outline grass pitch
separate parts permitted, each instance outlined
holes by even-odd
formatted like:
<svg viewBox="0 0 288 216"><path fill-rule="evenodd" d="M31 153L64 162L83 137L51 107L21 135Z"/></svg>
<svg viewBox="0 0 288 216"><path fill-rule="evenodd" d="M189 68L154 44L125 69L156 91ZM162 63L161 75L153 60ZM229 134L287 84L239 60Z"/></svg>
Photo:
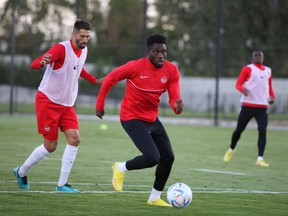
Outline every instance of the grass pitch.
<svg viewBox="0 0 288 216"><path fill-rule="evenodd" d="M69 179L70 184L82 192L78 194L63 194L54 192L58 179L62 156L65 145L64 134L60 134L58 149L46 159L42 161L31 169L28 175L31 189L27 191L21 191L18 187L12 172L13 168L17 165L21 165L34 148L42 143L42 137L37 132L35 116L14 116L0 115L0 216L51 215L138 215L208 215L254 215L273 215L282 216L287 215L288 209L288 189L287 154L288 150L287 139L287 131L268 131L267 143L265 158L271 167L265 168L255 166L257 151L257 130L251 129L244 131L233 159L225 165L222 157L228 148L233 128L222 128L175 125L165 125L171 140L176 158L171 174L162 197L165 201L167 187L176 182L181 181L189 185L193 193L193 201L187 208L179 209L147 206L146 204L154 179L155 167L143 170L128 172L125 177L123 192L119 193L114 192L111 183L111 167L114 161L122 161L132 158L139 153L122 128L119 122L110 122L93 117L89 120L80 120L80 132L82 139L76 160ZM101 124L107 124L108 130L100 129Z"/></svg>

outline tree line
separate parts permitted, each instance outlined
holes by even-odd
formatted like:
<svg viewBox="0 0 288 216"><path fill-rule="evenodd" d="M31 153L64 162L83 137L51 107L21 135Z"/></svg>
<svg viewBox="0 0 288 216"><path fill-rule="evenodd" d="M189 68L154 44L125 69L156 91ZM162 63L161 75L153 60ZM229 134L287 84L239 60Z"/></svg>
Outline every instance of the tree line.
<svg viewBox="0 0 288 216"><path fill-rule="evenodd" d="M89 46L89 52L87 62L94 63L98 66L97 75L106 74L112 68L123 64L129 60L145 56L145 48L143 44L147 35L158 32L163 34L167 37L168 59L177 63L183 76L194 76L213 77L215 73L216 55L217 18L221 17L221 68L220 77L234 77L238 75L242 67L251 62L251 53L253 49L262 49L265 55L265 64L271 67L274 77L288 77L288 65L286 59L288 49L286 25L288 18L288 1L284 0L184 0L157 0L145 2L144 0L113 0L107 1L107 5L102 5L100 0L52 0L48 1L42 0L6 0L0 8L0 54L10 54L11 46L12 7L13 1L16 2L15 12L16 24L16 54L25 54L33 58L41 54L54 44L70 38L73 24L77 17L88 20L91 24L93 29L93 36ZM221 14L218 13L217 6L221 2ZM147 5L148 13L144 13Z"/></svg>

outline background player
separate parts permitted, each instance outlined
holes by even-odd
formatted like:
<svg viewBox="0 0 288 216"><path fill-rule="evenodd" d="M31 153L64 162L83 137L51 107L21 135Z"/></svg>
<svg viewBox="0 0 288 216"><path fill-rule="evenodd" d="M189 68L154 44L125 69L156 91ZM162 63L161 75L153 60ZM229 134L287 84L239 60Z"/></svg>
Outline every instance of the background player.
<svg viewBox="0 0 288 216"><path fill-rule="evenodd" d="M78 92L78 80L80 76L92 83L100 84L102 80L99 80L87 72L83 67L87 54L87 44L90 38L91 29L89 22L82 20L77 20L75 23L71 40L64 41L51 47L47 52L32 62L31 69L38 69L47 65L45 73L39 87L35 100L35 104L38 127L38 131L44 138L43 144L37 147L20 167L15 167L14 171L18 184L21 189L29 189L29 183L27 179L27 174L31 167L35 165L49 154L56 150L58 143L58 127L65 134L67 141L66 147L63 154L61 170L57 186L55 191L72 192L80 192L68 185L68 178L75 159L80 141L79 128L77 116L74 105Z"/></svg>
<svg viewBox="0 0 288 216"><path fill-rule="evenodd" d="M274 103L275 97L274 91L272 87L272 72L270 68L263 65L264 59L264 55L262 51L257 50L252 53L252 64L247 65L243 67L239 76L237 80L236 87L239 91L243 93L241 99L242 105L240 113L238 119L237 126L235 130L232 135L230 147L224 156L224 162L230 161L235 151L237 143L250 120L254 117L256 119L258 127L258 155L256 165L266 167L270 166L263 159L266 143L266 134L268 122L268 105Z"/></svg>

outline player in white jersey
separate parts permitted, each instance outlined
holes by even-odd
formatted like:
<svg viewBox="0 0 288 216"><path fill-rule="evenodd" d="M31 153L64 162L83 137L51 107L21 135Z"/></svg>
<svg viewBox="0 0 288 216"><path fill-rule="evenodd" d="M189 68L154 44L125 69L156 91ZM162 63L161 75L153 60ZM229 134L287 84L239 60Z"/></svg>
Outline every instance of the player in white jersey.
<svg viewBox="0 0 288 216"><path fill-rule="evenodd" d="M272 85L272 72L270 68L263 65L264 59L264 55L262 51L257 50L252 53L252 64L247 65L243 67L239 76L236 83L236 88L243 94L241 98L242 107L238 118L237 126L232 135L230 147L224 156L224 162L230 161L234 154L237 143L250 120L255 117L258 127L258 156L256 162L257 166L267 167L270 165L265 162L263 158L266 145L266 134L268 122L268 108L269 104L273 104L275 99L274 91Z"/></svg>
<svg viewBox="0 0 288 216"><path fill-rule="evenodd" d="M62 164L59 179L56 187L56 191L61 192L70 192L74 193L80 191L71 187L68 183L68 178L76 156L80 139L78 120L74 105L78 92L78 80L80 76L91 83L101 84L101 79L99 80L88 72L83 67L87 54L87 44L90 38L91 30L90 25L87 21L81 20L77 20L74 25L72 39L59 43L51 47L46 53L34 60L31 65L31 69L38 69L47 66L42 80L39 87L35 100L35 104L38 127L38 131L44 138L43 144L34 149L31 154L22 165L14 168L14 174L16 177L18 185L21 189L29 189L30 187L27 178L27 174L30 169L49 154L56 150L58 143L58 128L62 131L67 139L67 143L62 158Z"/></svg>

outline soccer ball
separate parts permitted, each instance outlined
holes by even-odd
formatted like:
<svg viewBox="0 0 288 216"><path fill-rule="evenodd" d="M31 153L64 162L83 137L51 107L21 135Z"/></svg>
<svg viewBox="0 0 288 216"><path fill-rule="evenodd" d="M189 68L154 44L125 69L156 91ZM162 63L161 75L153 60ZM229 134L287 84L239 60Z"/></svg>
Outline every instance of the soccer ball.
<svg viewBox="0 0 288 216"><path fill-rule="evenodd" d="M183 208L187 206L191 203L192 199L192 192L189 186L181 182L179 182L170 186L167 192L167 199L168 201L173 207L178 208Z"/></svg>

